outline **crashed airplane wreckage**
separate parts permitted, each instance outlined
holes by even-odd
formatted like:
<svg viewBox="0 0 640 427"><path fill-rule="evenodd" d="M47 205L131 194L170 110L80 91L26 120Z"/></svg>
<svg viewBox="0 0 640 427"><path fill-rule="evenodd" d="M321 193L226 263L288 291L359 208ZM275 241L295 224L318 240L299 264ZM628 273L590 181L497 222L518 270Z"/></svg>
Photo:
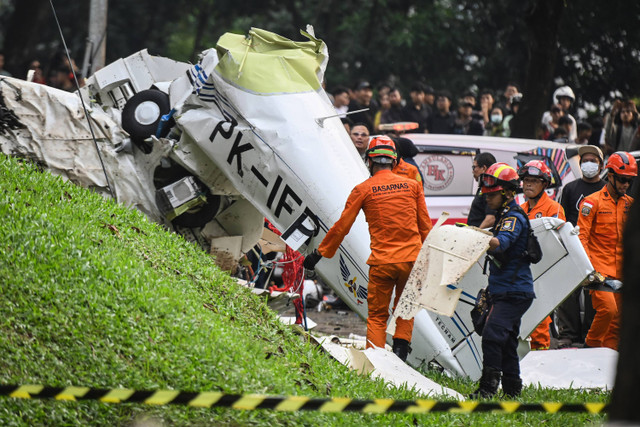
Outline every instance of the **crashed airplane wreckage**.
<svg viewBox="0 0 640 427"><path fill-rule="evenodd" d="M280 230L287 245L305 254L316 247L340 214L351 189L370 176L320 84L329 58L326 46L309 31L305 42L295 42L266 31L253 28L246 37L229 33L221 37L215 49L204 51L198 64L192 65L150 55L144 50L110 64L90 77L79 92L89 109L89 121L85 117L79 95L11 78L0 78L0 148L4 153L35 160L56 174L136 208L220 257L226 254L234 261L254 247L262 234L264 217ZM398 309L416 317L409 363L417 367L435 361L452 374L480 378L482 362L480 338L473 332L469 312L478 289L487 285L478 258L486 249L486 236L481 230L444 225L430 232L407 293L413 300L403 300ZM524 339L593 270L571 225L551 218L531 221L543 246L545 257L534 269L537 298L523 319L520 337ZM335 257L319 264L316 271L353 310L366 319L369 245L368 227L361 212ZM470 255L465 248L473 244L481 246Z"/></svg>

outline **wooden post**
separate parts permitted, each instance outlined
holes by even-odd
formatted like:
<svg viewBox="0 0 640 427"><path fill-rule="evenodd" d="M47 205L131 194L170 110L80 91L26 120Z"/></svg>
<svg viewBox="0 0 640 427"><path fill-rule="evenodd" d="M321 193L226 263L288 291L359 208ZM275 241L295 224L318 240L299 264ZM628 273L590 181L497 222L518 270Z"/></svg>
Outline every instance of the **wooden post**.
<svg viewBox="0 0 640 427"><path fill-rule="evenodd" d="M82 75L86 77L105 65L107 28L107 22L108 0L91 0L90 7L88 36L82 70Z"/></svg>

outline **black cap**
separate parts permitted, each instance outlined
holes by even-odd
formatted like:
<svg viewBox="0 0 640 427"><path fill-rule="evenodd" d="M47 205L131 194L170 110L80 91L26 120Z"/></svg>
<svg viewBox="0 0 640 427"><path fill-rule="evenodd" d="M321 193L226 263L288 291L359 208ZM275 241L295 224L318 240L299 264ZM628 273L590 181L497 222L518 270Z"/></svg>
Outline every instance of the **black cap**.
<svg viewBox="0 0 640 427"><path fill-rule="evenodd" d="M446 90L440 90L435 94L436 98L441 97L445 97L450 101L452 100L452 96L450 91Z"/></svg>
<svg viewBox="0 0 640 427"><path fill-rule="evenodd" d="M399 137L393 139L396 145L396 149L399 157L413 157L418 154L418 149L410 139L403 137Z"/></svg>
<svg viewBox="0 0 640 427"><path fill-rule="evenodd" d="M357 84L356 90L367 89L372 89L372 88L371 84L367 81L363 81Z"/></svg>
<svg viewBox="0 0 640 427"><path fill-rule="evenodd" d="M425 86L424 84L420 82L415 82L411 87L410 92L425 92Z"/></svg>

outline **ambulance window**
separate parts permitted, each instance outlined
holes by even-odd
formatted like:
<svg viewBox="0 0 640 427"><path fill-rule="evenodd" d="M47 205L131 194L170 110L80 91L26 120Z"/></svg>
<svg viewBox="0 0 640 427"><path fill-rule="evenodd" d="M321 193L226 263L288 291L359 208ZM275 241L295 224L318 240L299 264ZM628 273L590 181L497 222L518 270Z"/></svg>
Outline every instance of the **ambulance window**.
<svg viewBox="0 0 640 427"><path fill-rule="evenodd" d="M414 158L422 174L424 181L424 190L426 196L466 196L473 195L474 183L472 168L475 150L463 149L456 149L449 147L430 147L418 147L419 153Z"/></svg>

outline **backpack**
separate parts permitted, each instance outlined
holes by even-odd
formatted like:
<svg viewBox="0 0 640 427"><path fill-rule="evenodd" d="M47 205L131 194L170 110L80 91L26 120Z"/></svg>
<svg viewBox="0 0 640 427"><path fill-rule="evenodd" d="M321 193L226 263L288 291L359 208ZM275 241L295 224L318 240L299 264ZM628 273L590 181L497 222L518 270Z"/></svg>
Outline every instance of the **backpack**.
<svg viewBox="0 0 640 427"><path fill-rule="evenodd" d="M491 306L488 300L488 294L485 288L479 290L473 309L471 311L471 317L473 326L476 333L481 336L485 325L488 314L490 310Z"/></svg>

